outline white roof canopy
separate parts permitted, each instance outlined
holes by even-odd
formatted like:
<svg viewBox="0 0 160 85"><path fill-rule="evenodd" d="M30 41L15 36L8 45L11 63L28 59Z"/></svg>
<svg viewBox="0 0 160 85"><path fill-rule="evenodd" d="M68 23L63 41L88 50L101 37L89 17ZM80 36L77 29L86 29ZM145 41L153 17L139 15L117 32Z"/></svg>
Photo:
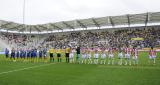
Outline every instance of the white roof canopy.
<svg viewBox="0 0 160 85"><path fill-rule="evenodd" d="M86 29L94 27L100 28L105 26L106 28L107 26L112 28L113 27L121 25L125 25L129 27L132 25L139 24L146 26L150 24L154 24L160 25L156 23L160 23L160 12L146 12L148 13L136 14L130 14L119 16L110 16L95 18L83 19L67 21L63 21L54 23L41 24L35 25L28 25L16 23L15 22L5 21L1 20L0 23L0 31L8 31L13 32L11 31L20 32L25 32L29 33L38 32L38 33L43 32L50 32L57 31L71 30L75 30L79 28L84 28Z"/></svg>

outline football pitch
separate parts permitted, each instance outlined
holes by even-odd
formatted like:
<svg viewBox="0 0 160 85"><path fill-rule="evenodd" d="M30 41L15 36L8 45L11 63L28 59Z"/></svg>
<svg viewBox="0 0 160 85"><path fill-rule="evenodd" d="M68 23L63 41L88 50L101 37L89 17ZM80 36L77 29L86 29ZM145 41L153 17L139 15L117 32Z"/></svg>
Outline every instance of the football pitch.
<svg viewBox="0 0 160 85"><path fill-rule="evenodd" d="M157 57L156 64L157 65L152 65L148 64L148 60L147 53L145 52L140 52L139 59L139 65L135 66L131 66L127 65L128 66L121 65L123 66L115 65L106 65L108 64L103 65L97 64L99 65L91 64L74 64L70 63L70 64L65 63L65 59L64 58L62 63L58 63L55 59L56 62L52 63L48 62L37 62L33 63L25 62L17 62L5 61L3 55L0 55L0 85L160 85L160 54L159 52Z"/></svg>

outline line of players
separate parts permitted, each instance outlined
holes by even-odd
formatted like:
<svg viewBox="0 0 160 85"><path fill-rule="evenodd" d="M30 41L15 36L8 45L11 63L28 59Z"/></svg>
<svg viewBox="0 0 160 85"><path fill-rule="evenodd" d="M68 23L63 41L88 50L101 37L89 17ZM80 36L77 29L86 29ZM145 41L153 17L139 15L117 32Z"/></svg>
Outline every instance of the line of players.
<svg viewBox="0 0 160 85"><path fill-rule="evenodd" d="M20 49L14 50L16 49L12 48L11 51L10 53L9 51L6 47L5 51L5 55L7 59L9 58L15 60L20 60L29 59L33 59L37 58L38 55L40 59L43 59L41 58L46 59L47 55L47 49L46 48L42 49L42 47L37 54L37 49L33 48L35 49Z"/></svg>
<svg viewBox="0 0 160 85"><path fill-rule="evenodd" d="M127 46L127 47L123 49L124 48L116 48L116 49L111 47L107 49L105 48L100 48L102 49L97 48L96 50L96 48L92 49L88 48L81 48L81 52L82 56L81 61L80 60L78 57L78 55L76 58L78 62L79 63L83 63L87 64L85 63L92 64L98 64L99 58L100 55L100 64L106 64L106 59L108 55L108 64L113 64L117 63L119 65L123 65L121 64L127 65L131 65L133 63L135 65L139 64L138 63L138 53L139 53L137 48L136 47L130 48ZM47 50L46 48L42 49L39 50L37 55L37 50L35 49L28 50L30 49L25 50L19 49L21 50L14 50L14 48L12 48L11 53L11 54L10 58L13 59L17 58L18 60L18 58L22 59L26 59L30 58L32 59L37 58L38 55L40 59L44 58L45 60L47 56ZM152 46L149 52L149 63L155 64L156 62L156 52L153 48ZM77 50L69 48L69 58L68 62L69 61L73 63L75 63L76 62L74 56L74 52ZM9 58L9 50L7 49L6 48L5 53L6 58ZM117 55L118 62L115 62L115 54L116 50L118 53L118 57ZM60 62L61 60L60 56L61 52L57 52L58 62L60 58ZM50 55L50 59L54 59L54 56L52 55ZM94 52L93 59L92 58L92 52ZM123 57L125 60L125 62L122 61ZM124 56L123 54L124 52ZM67 60L67 56L66 59Z"/></svg>
<svg viewBox="0 0 160 85"><path fill-rule="evenodd" d="M104 48L98 49L100 48L96 49L92 50L93 49L85 49L87 48L81 49L82 51L82 58L81 62L79 61L77 62L82 63L87 63L88 61L88 64L98 64L98 62L99 61L100 61L99 63L102 64L106 64L106 59L108 55L108 64L112 64L112 65L116 63L119 65L123 65L121 64L127 65L131 65L133 63L135 65L139 64L138 63L138 55L139 53L137 48L136 47L130 48L128 46L125 48L124 49L119 47L120 48L110 48L106 49ZM152 46L151 49L147 52L149 52L148 57L149 55L149 63L155 64L156 62L156 52L153 48ZM70 60L74 62L74 59L73 52L70 52ZM115 62L115 52L118 52L118 57L117 55L118 62ZM94 52L93 58L95 59L92 62L92 52ZM122 61L124 57L125 61L125 62ZM123 54L124 52L124 56ZM100 60L99 59L100 56Z"/></svg>

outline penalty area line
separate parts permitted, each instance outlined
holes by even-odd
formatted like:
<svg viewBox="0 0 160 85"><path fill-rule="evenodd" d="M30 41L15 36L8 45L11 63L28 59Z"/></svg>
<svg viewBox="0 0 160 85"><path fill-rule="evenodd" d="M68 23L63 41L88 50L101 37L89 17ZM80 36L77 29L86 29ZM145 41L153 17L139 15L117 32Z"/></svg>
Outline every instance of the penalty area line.
<svg viewBox="0 0 160 85"><path fill-rule="evenodd" d="M41 65L29 67L18 69L9 71L3 72L0 73L0 75L5 74L11 73L14 72L21 71L29 69L41 67L46 66L53 64L55 63L51 63L49 64Z"/></svg>

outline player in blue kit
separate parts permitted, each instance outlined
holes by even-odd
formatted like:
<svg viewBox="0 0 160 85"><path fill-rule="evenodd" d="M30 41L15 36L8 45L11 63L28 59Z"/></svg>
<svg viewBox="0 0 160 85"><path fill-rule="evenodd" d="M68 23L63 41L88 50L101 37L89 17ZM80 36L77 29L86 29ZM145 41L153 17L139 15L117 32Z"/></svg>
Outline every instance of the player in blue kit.
<svg viewBox="0 0 160 85"><path fill-rule="evenodd" d="M43 56L42 61L47 62L47 49L48 48L44 47L40 50L42 50L42 58Z"/></svg>
<svg viewBox="0 0 160 85"><path fill-rule="evenodd" d="M47 48L44 47L43 50L43 56L45 60L47 57Z"/></svg>
<svg viewBox="0 0 160 85"><path fill-rule="evenodd" d="M42 54L43 52L41 48L39 50L39 58L42 59Z"/></svg>
<svg viewBox="0 0 160 85"><path fill-rule="evenodd" d="M23 59L27 58L26 57L27 50L24 49L23 52Z"/></svg>
<svg viewBox="0 0 160 85"><path fill-rule="evenodd" d="M27 60L29 60L31 56L31 52L29 48L27 50Z"/></svg>
<svg viewBox="0 0 160 85"><path fill-rule="evenodd" d="M34 48L32 51L33 57L33 61L36 62L37 53L37 49Z"/></svg>
<svg viewBox="0 0 160 85"><path fill-rule="evenodd" d="M16 51L16 56L17 60L19 60L20 54L18 47Z"/></svg>
<svg viewBox="0 0 160 85"><path fill-rule="evenodd" d="M22 60L23 56L23 51L24 50L20 49L20 57Z"/></svg>
<svg viewBox="0 0 160 85"><path fill-rule="evenodd" d="M31 61L35 60L34 59L34 49L32 49L31 52Z"/></svg>
<svg viewBox="0 0 160 85"><path fill-rule="evenodd" d="M9 51L6 47L5 52L5 57L8 58L9 58Z"/></svg>
<svg viewBox="0 0 160 85"><path fill-rule="evenodd" d="M16 49L12 48L11 53L11 60L12 58L14 62L15 60L15 50Z"/></svg>

